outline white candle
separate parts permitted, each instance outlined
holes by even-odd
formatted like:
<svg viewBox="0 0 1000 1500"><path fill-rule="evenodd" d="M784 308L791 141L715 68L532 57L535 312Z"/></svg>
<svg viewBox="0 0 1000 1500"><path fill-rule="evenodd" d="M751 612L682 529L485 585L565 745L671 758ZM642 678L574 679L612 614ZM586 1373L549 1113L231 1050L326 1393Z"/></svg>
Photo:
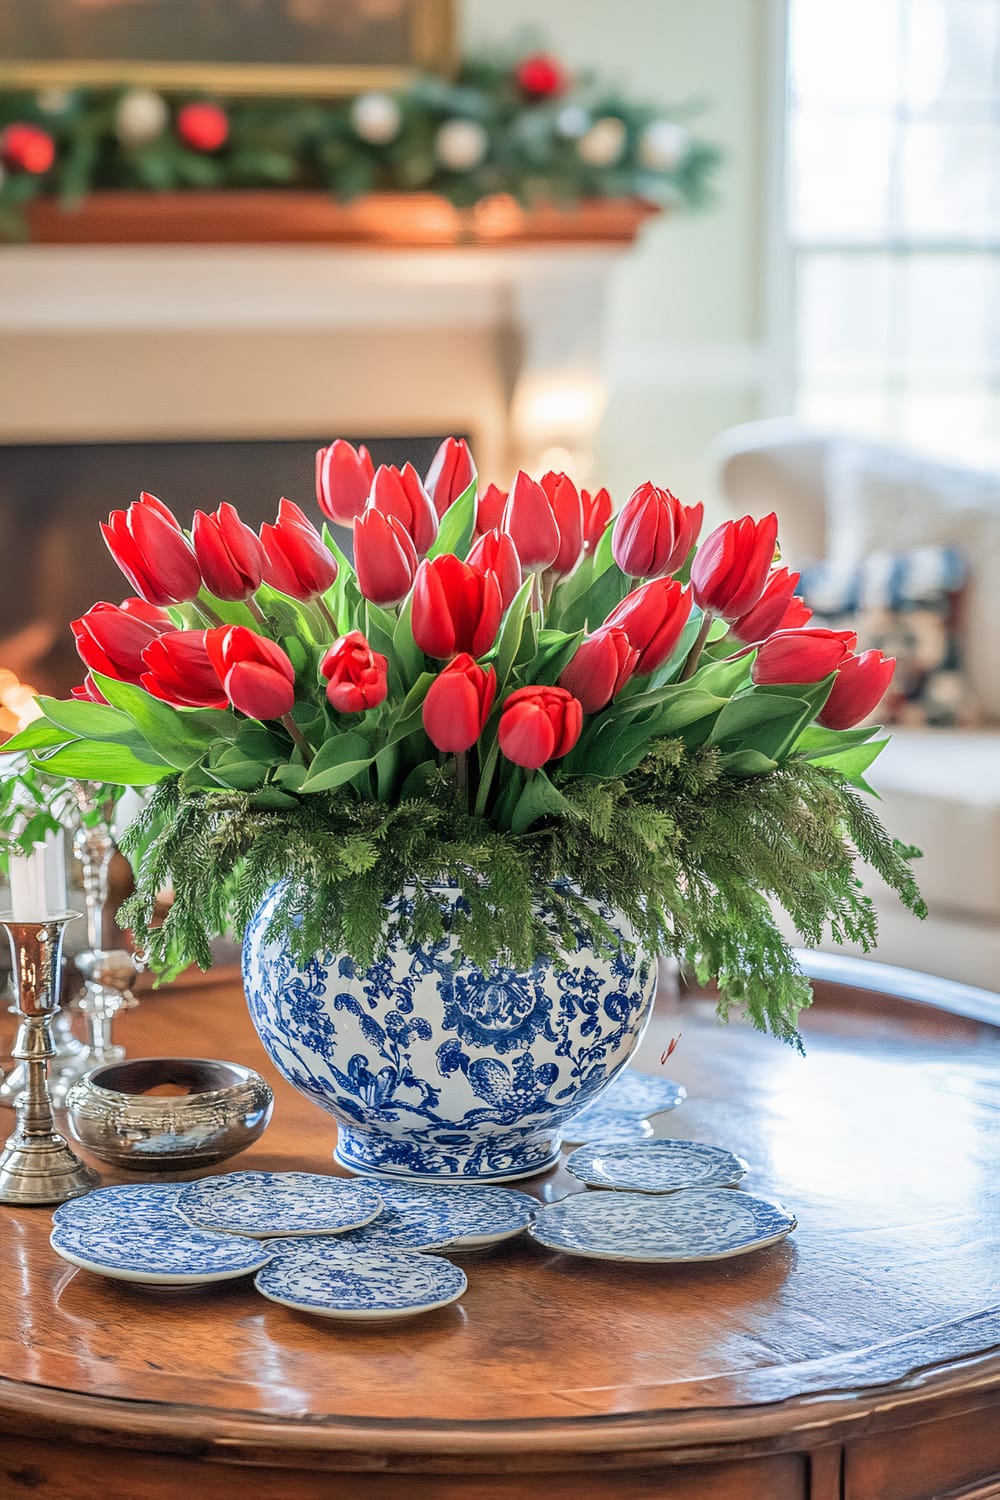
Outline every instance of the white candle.
<svg viewBox="0 0 1000 1500"><path fill-rule="evenodd" d="M15 920L26 921L39 920L66 910L67 894L64 836L61 832L49 836L44 842L36 845L28 855L12 850L9 863L10 905Z"/></svg>

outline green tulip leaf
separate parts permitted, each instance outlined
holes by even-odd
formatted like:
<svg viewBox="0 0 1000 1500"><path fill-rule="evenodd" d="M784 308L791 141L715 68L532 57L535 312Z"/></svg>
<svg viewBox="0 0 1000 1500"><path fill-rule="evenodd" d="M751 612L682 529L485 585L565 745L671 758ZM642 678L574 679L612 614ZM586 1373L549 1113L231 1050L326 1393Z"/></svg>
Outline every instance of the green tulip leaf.
<svg viewBox="0 0 1000 1500"><path fill-rule="evenodd" d="M40 718L33 721L15 735L0 746L0 757L64 745L70 737L64 729L52 723L48 718ZM3 769L3 760L0 758L0 769Z"/></svg>
<svg viewBox="0 0 1000 1500"><path fill-rule="evenodd" d="M511 818L511 830L516 834L525 832L532 826L546 816L554 816L575 818L577 815L574 808L552 783L544 771L538 770L526 783L515 804Z"/></svg>
<svg viewBox="0 0 1000 1500"><path fill-rule="evenodd" d="M152 750L177 769L186 770L197 762L218 739L231 740L237 734L238 722L230 712L203 710L185 711L177 709L151 696L144 689L95 674L97 685L110 704L128 716Z"/></svg>
<svg viewBox="0 0 1000 1500"><path fill-rule="evenodd" d="M356 731L348 731L325 739L309 768L308 775L299 788L305 794L329 790L345 784L370 765L374 758L374 753L368 741Z"/></svg>
<svg viewBox="0 0 1000 1500"><path fill-rule="evenodd" d="M504 619L492 658L497 677L497 698L500 699L505 692L515 662L519 656L525 621L529 608L533 581L528 577L524 582L511 604Z"/></svg>
<svg viewBox="0 0 1000 1500"><path fill-rule="evenodd" d="M766 774L777 769L778 762L758 750L748 749L726 753L722 758L721 765L726 774L735 778L743 778Z"/></svg>
<svg viewBox="0 0 1000 1500"><path fill-rule="evenodd" d="M123 744L76 741L46 756L37 758L34 763L41 771L56 772L67 777L104 782L115 785L150 786L175 773L175 768L150 754L148 759Z"/></svg>
<svg viewBox="0 0 1000 1500"><path fill-rule="evenodd" d="M63 701L44 697L39 700L49 721L75 738L103 741L113 741L125 739L135 734L135 726L131 718L125 713L108 705L73 699Z"/></svg>
<svg viewBox="0 0 1000 1500"><path fill-rule="evenodd" d="M584 636L582 629L570 635L559 630L544 629L539 632L536 650L528 666L531 684L549 685L557 683L560 675L574 655Z"/></svg>
<svg viewBox="0 0 1000 1500"><path fill-rule="evenodd" d="M882 752L889 740L885 738L846 747L832 754L810 758L814 764L825 769L839 772L850 784L876 797L880 796L865 779L864 773Z"/></svg>
<svg viewBox="0 0 1000 1500"><path fill-rule="evenodd" d="M392 634L392 653L389 660L396 663L404 688L408 691L424 671L425 663L424 654L415 643L412 631L412 593L407 598L401 609Z"/></svg>
<svg viewBox="0 0 1000 1500"><path fill-rule="evenodd" d="M431 559L450 553L465 560L470 549L475 525L476 509L477 481L474 477L472 482L448 508L441 519L436 539L426 555Z"/></svg>

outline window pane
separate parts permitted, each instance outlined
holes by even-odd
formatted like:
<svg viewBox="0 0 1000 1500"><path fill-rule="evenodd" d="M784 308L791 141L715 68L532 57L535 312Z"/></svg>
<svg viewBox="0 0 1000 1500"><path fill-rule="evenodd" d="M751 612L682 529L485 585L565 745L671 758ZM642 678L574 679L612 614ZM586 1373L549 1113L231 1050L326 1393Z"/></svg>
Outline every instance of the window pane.
<svg viewBox="0 0 1000 1500"><path fill-rule="evenodd" d="M919 255L906 258L901 263L903 306L900 358L902 366L915 379L973 375L985 382L1000 375L1000 321L1000 267L996 258L983 255Z"/></svg>
<svg viewBox="0 0 1000 1500"><path fill-rule="evenodd" d="M794 235L802 239L861 241L883 238L889 230L888 203L893 122L889 116L839 117L803 112L794 123L792 149L791 214Z"/></svg>
<svg viewBox="0 0 1000 1500"><path fill-rule="evenodd" d="M852 377L870 380L884 375L888 370L893 263L889 256L860 254L805 254L799 260L797 295L799 309L798 332L798 355L800 376L805 382Z"/></svg>
<svg viewBox="0 0 1000 1500"><path fill-rule="evenodd" d="M819 385L801 385L798 392L797 413L805 422L864 433L885 434L889 427L889 401L886 389L881 386L866 387L852 386L848 389Z"/></svg>
<svg viewBox="0 0 1000 1500"><path fill-rule="evenodd" d="M792 0L790 11L790 77L794 95L815 105L890 107L899 95L901 84L900 11L898 0Z"/></svg>
<svg viewBox="0 0 1000 1500"><path fill-rule="evenodd" d="M996 196L997 158L1000 148L1000 128L994 125L964 126L945 123L917 122L904 127L901 147L902 207L903 233L914 237L974 242L1000 234L1000 207Z"/></svg>
<svg viewBox="0 0 1000 1500"><path fill-rule="evenodd" d="M909 388L897 395L892 434L902 441L928 451L960 455L971 460L982 457L987 449L990 414L990 399L986 388L971 383L960 387L924 386Z"/></svg>
<svg viewBox="0 0 1000 1500"><path fill-rule="evenodd" d="M999 10L996 0L911 0L908 19L908 39L905 89L907 101L913 109L924 110L937 106L975 103L989 107L994 95L994 69L997 49Z"/></svg>

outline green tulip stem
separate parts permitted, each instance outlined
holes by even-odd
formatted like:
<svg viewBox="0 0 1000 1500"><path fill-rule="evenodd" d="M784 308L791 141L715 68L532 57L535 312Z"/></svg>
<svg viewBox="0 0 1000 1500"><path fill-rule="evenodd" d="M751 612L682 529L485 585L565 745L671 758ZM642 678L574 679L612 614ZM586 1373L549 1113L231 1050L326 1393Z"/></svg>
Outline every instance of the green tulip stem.
<svg viewBox="0 0 1000 1500"><path fill-rule="evenodd" d="M200 598L194 601L194 607L208 623L210 627L223 627L226 623L204 599Z"/></svg>
<svg viewBox="0 0 1000 1500"><path fill-rule="evenodd" d="M257 601L252 596L246 599L247 606L255 621L260 625L266 628L268 627L268 621Z"/></svg>
<svg viewBox="0 0 1000 1500"><path fill-rule="evenodd" d="M459 802L463 810L467 812L469 808L469 776L468 751L457 751L455 755L456 779L456 786Z"/></svg>
<svg viewBox="0 0 1000 1500"><path fill-rule="evenodd" d="M331 629L335 640L339 638L340 632L336 619L322 597L323 596L317 596L315 601L318 608L325 621Z"/></svg>
<svg viewBox="0 0 1000 1500"><path fill-rule="evenodd" d="M281 716L280 721L289 733L302 754L304 762L307 767L313 762L313 752L299 727L295 722L289 712Z"/></svg>
<svg viewBox="0 0 1000 1500"><path fill-rule="evenodd" d="M533 571L532 576L532 587L530 608L533 613L543 614L543 608L540 579L540 575L538 571Z"/></svg>
<svg viewBox="0 0 1000 1500"><path fill-rule="evenodd" d="M684 682L690 679L697 669L701 655L713 623L714 617L706 611L697 637L688 655L678 681Z"/></svg>

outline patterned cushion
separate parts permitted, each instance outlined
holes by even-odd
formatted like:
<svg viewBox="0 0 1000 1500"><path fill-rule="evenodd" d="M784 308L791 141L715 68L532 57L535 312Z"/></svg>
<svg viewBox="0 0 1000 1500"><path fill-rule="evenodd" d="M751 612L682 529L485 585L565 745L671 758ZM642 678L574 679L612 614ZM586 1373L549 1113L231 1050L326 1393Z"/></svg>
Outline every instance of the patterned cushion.
<svg viewBox="0 0 1000 1500"><path fill-rule="evenodd" d="M875 647L898 659L892 686L870 722L944 726L971 725L979 720L978 706L963 667L960 630L962 596L969 570L959 550L945 546L925 546L898 552L876 552L859 561L825 561L803 569L799 592L813 610L816 624L857 631L859 651Z"/></svg>

